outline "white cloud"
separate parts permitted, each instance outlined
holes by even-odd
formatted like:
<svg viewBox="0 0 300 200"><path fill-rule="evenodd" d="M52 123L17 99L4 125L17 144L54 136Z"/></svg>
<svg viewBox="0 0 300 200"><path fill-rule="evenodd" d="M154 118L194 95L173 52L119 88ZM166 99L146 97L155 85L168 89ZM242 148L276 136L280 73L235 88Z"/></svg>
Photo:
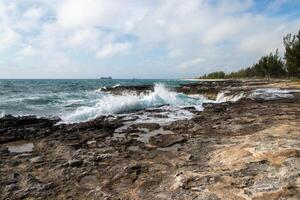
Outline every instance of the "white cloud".
<svg viewBox="0 0 300 200"><path fill-rule="evenodd" d="M168 56L172 58L180 57L183 56L184 53L182 49L176 48L178 49L172 49L168 52Z"/></svg>
<svg viewBox="0 0 300 200"><path fill-rule="evenodd" d="M203 37L202 40L204 44L215 44L219 42L222 42L227 39L230 38L235 39L231 37L233 37L237 34L243 31L243 29L246 25L247 24L243 21L239 19L221 19L219 23L216 24L211 27L205 32Z"/></svg>
<svg viewBox="0 0 300 200"><path fill-rule="evenodd" d="M14 51L25 57L21 64L26 65L26 59L33 59L34 55L39 55L39 61L33 62L36 66L46 63L65 67L69 65L76 66L80 69L86 61L99 66L99 59L112 59L116 56L129 55L121 58L123 62L118 67L138 65L142 60L156 60L149 65L159 65L162 72L169 73L174 73L178 70L182 73L190 71L197 74L196 67L201 63L201 70L213 70L225 66L239 68L252 63L259 56L282 47L282 38L285 33L298 31L300 21L300 17L289 18L290 15L268 15L268 7L279 9L282 4L293 0L276 1L265 8L264 12L252 12L251 8L255 6L255 0L216 0L212 1L198 0L149 1L145 0L45 0L40 1L32 0L21 1L17 0L0 1L0 50L9 52L5 60L14 60ZM152 71L149 67L142 72ZM24 43L29 45L24 47Z"/></svg>
<svg viewBox="0 0 300 200"><path fill-rule="evenodd" d="M31 56L35 55L36 51L31 45L29 45L25 46L20 52L20 55L25 56Z"/></svg>
<svg viewBox="0 0 300 200"><path fill-rule="evenodd" d="M85 48L86 47L90 49L94 49L97 48L97 44L99 43L99 40L102 35L100 32L94 29L81 29L79 30L73 31L69 36L67 40L70 45L70 46L77 47Z"/></svg>
<svg viewBox="0 0 300 200"><path fill-rule="evenodd" d="M36 7L33 7L29 8L29 9L25 11L24 16L25 18L29 18L31 20L39 20L43 15L43 10L40 8Z"/></svg>
<svg viewBox="0 0 300 200"><path fill-rule="evenodd" d="M282 41L278 40L277 37L275 37L266 33L267 34L260 34L254 35L248 38L243 40L237 48L247 53L253 53L262 54L267 54L272 51L275 51L277 47L278 48L281 48L282 46ZM270 42L269 38L274 38L274 41Z"/></svg>
<svg viewBox="0 0 300 200"><path fill-rule="evenodd" d="M131 47L132 46L128 43L119 43L111 44L113 43L105 45L103 48L102 48L96 53L96 57L100 59L112 57L113 56L122 54L128 52L128 51Z"/></svg>
<svg viewBox="0 0 300 200"><path fill-rule="evenodd" d="M67 1L62 1L62 3L59 7L57 11L58 23L62 26L67 28L82 27L86 26L93 25L98 21L101 16L101 15L104 10L103 6L101 5L101 1L95 0L65 0Z"/></svg>
<svg viewBox="0 0 300 200"><path fill-rule="evenodd" d="M197 58L192 60L191 60L180 64L178 68L182 70L187 70L200 64L201 63L205 62L205 59L201 58Z"/></svg>
<svg viewBox="0 0 300 200"><path fill-rule="evenodd" d="M20 40L21 37L17 32L10 28L5 26L1 27L0 25L1 38L0 36L0 50L4 50L9 48L15 45L17 45Z"/></svg>
<svg viewBox="0 0 300 200"><path fill-rule="evenodd" d="M117 30L127 31L132 30L135 26L143 17L147 9L141 5L138 1L118 0L113 1L101 0L65 0L57 6L58 8L56 12L57 16L57 21L60 26L71 29L91 27L108 27Z"/></svg>

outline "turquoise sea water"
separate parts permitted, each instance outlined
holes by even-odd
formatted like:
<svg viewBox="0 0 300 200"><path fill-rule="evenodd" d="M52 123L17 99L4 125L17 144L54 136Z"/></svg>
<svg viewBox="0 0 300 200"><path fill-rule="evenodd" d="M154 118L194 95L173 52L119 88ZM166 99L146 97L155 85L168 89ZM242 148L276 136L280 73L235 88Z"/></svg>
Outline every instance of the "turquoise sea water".
<svg viewBox="0 0 300 200"><path fill-rule="evenodd" d="M89 120L102 115L122 113L149 108L155 108L159 106L167 105L175 107L181 106L201 105L202 99L195 98L174 92L170 88L188 82L179 80L137 79L123 79L101 80L96 80L0 80L0 114L25 115L50 116L58 116L68 121L72 121L76 122ZM120 85L150 85L155 85L155 91L147 94L134 94L124 93L120 95L114 95L100 90L104 87L112 87Z"/></svg>

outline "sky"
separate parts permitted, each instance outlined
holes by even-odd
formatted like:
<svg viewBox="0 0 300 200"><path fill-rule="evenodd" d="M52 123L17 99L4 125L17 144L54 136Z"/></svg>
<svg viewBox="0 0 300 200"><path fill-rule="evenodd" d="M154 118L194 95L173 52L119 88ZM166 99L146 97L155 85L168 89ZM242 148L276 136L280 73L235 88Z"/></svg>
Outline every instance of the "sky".
<svg viewBox="0 0 300 200"><path fill-rule="evenodd" d="M115 78L181 78L196 77L217 70L228 72L250 66L262 56L278 48L282 56L284 50L282 42L283 36L289 33L295 34L300 28L300 0L150 0L15 0L0 0L0 78L98 78L104 76L111 76Z"/></svg>

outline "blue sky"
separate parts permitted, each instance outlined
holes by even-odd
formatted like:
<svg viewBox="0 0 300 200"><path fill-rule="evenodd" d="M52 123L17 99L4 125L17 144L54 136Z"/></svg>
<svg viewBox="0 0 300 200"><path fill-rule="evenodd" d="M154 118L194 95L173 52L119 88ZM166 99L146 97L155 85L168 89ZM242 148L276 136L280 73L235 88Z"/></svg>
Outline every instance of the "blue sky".
<svg viewBox="0 0 300 200"><path fill-rule="evenodd" d="M300 28L300 0L171 0L111 0L0 0L0 78L98 78L102 76L111 76L115 78L171 78L194 77L216 70L223 70L227 72L250 66L261 56L278 49L283 53L282 36L288 33L296 33Z"/></svg>

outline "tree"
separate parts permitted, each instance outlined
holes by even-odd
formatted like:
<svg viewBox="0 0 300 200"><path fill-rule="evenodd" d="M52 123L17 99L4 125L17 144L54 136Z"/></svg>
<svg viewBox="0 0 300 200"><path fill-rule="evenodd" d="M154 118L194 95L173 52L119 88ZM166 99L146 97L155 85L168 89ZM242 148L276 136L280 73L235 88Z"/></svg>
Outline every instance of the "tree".
<svg viewBox="0 0 300 200"><path fill-rule="evenodd" d="M255 75L259 77L271 78L272 77L283 77L286 73L284 68L284 64L279 55L278 48L275 53L271 53L268 55L261 58L258 63L253 66L254 67Z"/></svg>
<svg viewBox="0 0 300 200"><path fill-rule="evenodd" d="M206 75L206 74L203 76L199 78L206 79L221 79L225 78L225 72L221 71L217 71L212 73Z"/></svg>
<svg viewBox="0 0 300 200"><path fill-rule="evenodd" d="M276 54L270 53L270 54L268 58L268 63L270 72L270 76L275 77L281 77L286 76L286 71L284 65L284 63L279 55L279 53L278 48L275 53Z"/></svg>
<svg viewBox="0 0 300 200"><path fill-rule="evenodd" d="M283 41L285 48L285 56L286 66L289 76L294 77L300 77L300 30L297 35L293 35L289 34L284 37Z"/></svg>

